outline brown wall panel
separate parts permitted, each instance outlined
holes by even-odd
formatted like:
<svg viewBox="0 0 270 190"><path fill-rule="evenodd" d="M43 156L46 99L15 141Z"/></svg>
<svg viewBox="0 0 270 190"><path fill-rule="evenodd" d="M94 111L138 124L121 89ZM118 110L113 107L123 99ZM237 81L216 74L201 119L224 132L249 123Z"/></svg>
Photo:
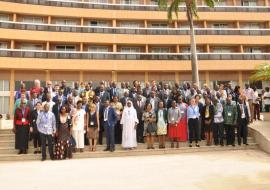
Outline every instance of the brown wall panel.
<svg viewBox="0 0 270 190"><path fill-rule="evenodd" d="M210 71L209 76L210 81L215 80L227 80L232 81L230 80L238 81L238 73L236 72L211 72Z"/></svg>
<svg viewBox="0 0 270 190"><path fill-rule="evenodd" d="M57 71L52 71L54 72L50 72L50 79L54 81L59 81L63 80L72 81L79 81L79 72L73 71L75 72L71 72Z"/></svg>
<svg viewBox="0 0 270 190"><path fill-rule="evenodd" d="M149 73L148 76L149 74L148 79L149 81L153 80L160 81L164 81L162 80L167 81L175 81L175 73L166 73L160 72L162 73L158 72L160 73Z"/></svg>
<svg viewBox="0 0 270 190"><path fill-rule="evenodd" d="M0 80L10 80L10 78L11 72L8 70L0 70Z"/></svg>
<svg viewBox="0 0 270 190"><path fill-rule="evenodd" d="M112 73L110 72L84 72L83 77L84 75L83 80L85 81L89 81L98 82L103 80L106 81L111 81L112 79Z"/></svg>
<svg viewBox="0 0 270 190"><path fill-rule="evenodd" d="M129 73L131 72L125 73L120 73L122 72L118 73L117 74L117 80L118 82L127 81L131 81L135 80L140 81L144 81L145 79L145 74L143 73Z"/></svg>
<svg viewBox="0 0 270 190"><path fill-rule="evenodd" d="M45 71L41 70L41 71L36 70L38 71L15 71L15 80L32 81L33 81L37 79L41 80L45 80Z"/></svg>

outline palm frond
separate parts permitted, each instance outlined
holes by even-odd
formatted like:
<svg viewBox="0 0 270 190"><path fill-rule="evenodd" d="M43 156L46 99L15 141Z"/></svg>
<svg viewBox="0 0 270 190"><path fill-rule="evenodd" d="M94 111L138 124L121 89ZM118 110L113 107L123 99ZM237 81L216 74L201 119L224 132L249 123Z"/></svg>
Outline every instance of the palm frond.
<svg viewBox="0 0 270 190"><path fill-rule="evenodd" d="M256 67L256 71L255 72L249 79L252 81L259 81L261 80L266 81L270 81L270 63L266 63L262 64Z"/></svg>
<svg viewBox="0 0 270 190"><path fill-rule="evenodd" d="M207 6L211 8L213 8L214 7L216 2L218 2L218 0L204 0Z"/></svg>
<svg viewBox="0 0 270 190"><path fill-rule="evenodd" d="M173 12L176 16L178 20L178 15L179 7L181 0L174 0L170 5L168 11L168 18L171 23L172 20L173 14Z"/></svg>
<svg viewBox="0 0 270 190"><path fill-rule="evenodd" d="M191 11L194 17L199 18L198 13L197 5L197 1L196 0L192 0L191 9Z"/></svg>
<svg viewBox="0 0 270 190"><path fill-rule="evenodd" d="M168 6L168 0L158 0L158 3L159 9L164 10L166 10Z"/></svg>

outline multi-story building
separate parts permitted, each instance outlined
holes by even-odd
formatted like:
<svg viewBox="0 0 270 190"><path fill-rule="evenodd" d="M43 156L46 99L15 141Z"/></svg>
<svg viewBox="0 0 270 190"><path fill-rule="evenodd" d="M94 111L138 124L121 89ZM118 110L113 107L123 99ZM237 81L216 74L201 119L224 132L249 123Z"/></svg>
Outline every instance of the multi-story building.
<svg viewBox="0 0 270 190"><path fill-rule="evenodd" d="M0 112L4 113L13 110L14 98L14 92L19 89L20 82L24 80L28 86L35 79L40 79L43 83L47 80L58 81L65 79L69 81L90 81L97 82L101 80L109 81L114 80L118 82L138 80L142 82L154 80L159 81L166 81L170 83L187 81L191 81L190 49L189 45L190 41L189 32L184 5L180 6L179 18L168 24L166 11L160 11L155 0L41 0L0 0ZM200 82L209 84L211 88L215 83L230 81L234 84L243 85L248 79L255 66L270 59L270 0L222 0L215 8L211 9L204 5L204 1L198 0L199 19L195 21L199 68Z"/></svg>

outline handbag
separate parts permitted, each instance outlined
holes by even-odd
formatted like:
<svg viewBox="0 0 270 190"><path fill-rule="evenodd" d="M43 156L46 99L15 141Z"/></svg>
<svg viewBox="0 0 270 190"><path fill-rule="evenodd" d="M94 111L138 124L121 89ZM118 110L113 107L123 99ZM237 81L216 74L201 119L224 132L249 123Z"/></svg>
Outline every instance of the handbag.
<svg viewBox="0 0 270 190"><path fill-rule="evenodd" d="M151 122L151 123L148 124L147 128L147 132L150 133L155 133L157 130L157 128L155 124Z"/></svg>

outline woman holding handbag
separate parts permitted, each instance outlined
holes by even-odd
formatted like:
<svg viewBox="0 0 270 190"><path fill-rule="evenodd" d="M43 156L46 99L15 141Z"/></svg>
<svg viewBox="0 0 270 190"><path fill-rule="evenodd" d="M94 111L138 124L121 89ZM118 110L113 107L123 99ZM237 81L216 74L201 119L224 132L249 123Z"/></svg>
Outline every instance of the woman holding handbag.
<svg viewBox="0 0 270 190"><path fill-rule="evenodd" d="M154 138L156 134L157 127L156 126L156 115L152 108L152 104L150 103L149 102L146 106L146 110L143 114L142 119L144 122L144 137L146 137L147 147L147 149L154 149Z"/></svg>

